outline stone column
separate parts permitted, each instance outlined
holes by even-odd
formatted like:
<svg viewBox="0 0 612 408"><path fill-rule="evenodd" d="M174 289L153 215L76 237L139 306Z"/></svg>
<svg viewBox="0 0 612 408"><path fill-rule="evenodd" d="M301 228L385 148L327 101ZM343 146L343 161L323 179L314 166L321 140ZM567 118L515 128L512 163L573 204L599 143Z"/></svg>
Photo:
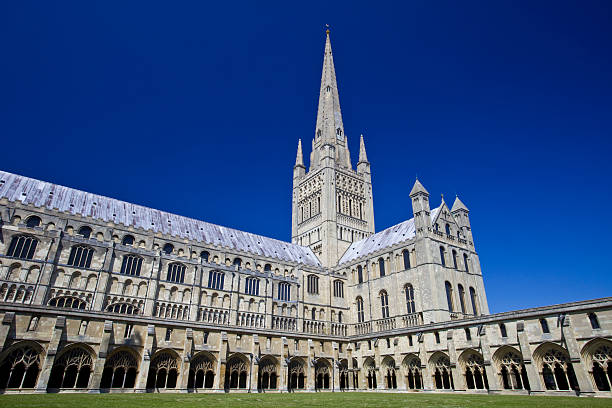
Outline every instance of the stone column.
<svg viewBox="0 0 612 408"><path fill-rule="evenodd" d="M544 388L537 368L532 360L532 354L527 334L524 329L524 321L517 322L517 331L519 346L528 377L531 392L543 392Z"/></svg>
<svg viewBox="0 0 612 408"><path fill-rule="evenodd" d="M315 356L314 353L314 345L312 339L308 339L308 350L307 363L305 368L307 371L307 382L306 389L309 391L315 391L316 373L316 369L314 361Z"/></svg>
<svg viewBox="0 0 612 408"><path fill-rule="evenodd" d="M252 343L251 348L252 352L251 356L255 356L251 358L250 370L249 379L250 377L249 392L257 392L258 390L259 365L259 361L258 357L255 357L256 350L258 349L260 342L257 334L252 334Z"/></svg>
<svg viewBox="0 0 612 408"><path fill-rule="evenodd" d="M288 377L288 366L287 362L288 354L288 339L284 336L281 338L282 342L282 346L280 358L279 370L278 375L279 375L278 382L279 392L288 392L288 383L287 385Z"/></svg>
<svg viewBox="0 0 612 408"><path fill-rule="evenodd" d="M564 338L570 358L576 377L581 394L585 394L594 395L594 390L592 382L591 382L589 373L581 359L580 349L576 340L574 331L570 324L569 316L563 315L559 317L561 325L562 338Z"/></svg>
<svg viewBox="0 0 612 408"><path fill-rule="evenodd" d="M113 321L107 319L104 324L103 332L98 354L94 367L93 373L90 377L88 387L90 393L99 393L101 380L102 378L110 341L113 334Z"/></svg>
<svg viewBox="0 0 612 408"><path fill-rule="evenodd" d="M332 391L340 391L340 372L339 367L340 361L339 357L338 344L337 342L332 342L332 348L334 357L331 362L332 368L332 374L331 372L332 378L329 380L332 380Z"/></svg>
<svg viewBox="0 0 612 408"><path fill-rule="evenodd" d="M147 316L154 316L155 305L157 297L157 293L158 287L159 277L161 266L161 260L156 257L153 257L151 272L151 277L148 284L147 297L146 295L144 315Z"/></svg>
<svg viewBox="0 0 612 408"><path fill-rule="evenodd" d="M458 358L454 342L453 341L453 333L452 329L447 331L447 346L451 369L453 381L453 389L456 391L465 391L466 389L465 379L461 369L461 366L458 361Z"/></svg>
<svg viewBox="0 0 612 408"><path fill-rule="evenodd" d="M185 333L185 337L183 353L182 358L182 367L180 372L180 376L177 382L182 392L187 392L188 383L189 377L190 365L193 352L193 331L191 328L187 328Z"/></svg>
<svg viewBox="0 0 612 408"><path fill-rule="evenodd" d="M483 326L482 331L480 337L481 350L484 362L485 370L489 386L489 391L495 392L499 392L501 389L499 382L499 378L497 374L495 369L492 364L492 357L488 341L488 337L486 335L486 328L487 327Z"/></svg>
<svg viewBox="0 0 612 408"><path fill-rule="evenodd" d="M148 325L146 332L145 338L143 344L144 344L143 353L139 368L136 391L141 392L146 392L147 379L149 372L151 355L153 354L153 348L155 340L155 325Z"/></svg>
<svg viewBox="0 0 612 408"><path fill-rule="evenodd" d="M423 380L423 391L433 391L434 389L432 374L431 370L429 366L428 355L424 342L424 336L422 332L417 335L419 346L419 357L421 361L421 369Z"/></svg>
<svg viewBox="0 0 612 408"><path fill-rule="evenodd" d="M4 345L5 345L14 320L14 316L15 316L14 312L5 312L0 329L0 353L4 349Z"/></svg>
<svg viewBox="0 0 612 408"><path fill-rule="evenodd" d="M35 390L38 393L45 393L55 359L58 350L59 344L65 328L66 322L66 318L63 316L57 316L51 339L48 346L47 353L43 362L41 370Z"/></svg>
<svg viewBox="0 0 612 408"><path fill-rule="evenodd" d="M104 262L98 276L98 281L96 286L96 290L94 296L93 305L92 309L96 311L102 311L107 291L108 280L112 272L113 263L114 259L114 247L108 247L106 253Z"/></svg>
<svg viewBox="0 0 612 408"><path fill-rule="evenodd" d="M213 384L213 389L220 391L224 391L225 381L225 374L227 359L227 332L222 331L220 337L219 346L219 350L218 363L215 371L215 376Z"/></svg>
<svg viewBox="0 0 612 408"><path fill-rule="evenodd" d="M380 354L379 343L379 339L374 340L374 353L376 380L377 386L376 388L380 390L382 389L386 389L386 380L384 374L381 370L381 364L382 360Z"/></svg>

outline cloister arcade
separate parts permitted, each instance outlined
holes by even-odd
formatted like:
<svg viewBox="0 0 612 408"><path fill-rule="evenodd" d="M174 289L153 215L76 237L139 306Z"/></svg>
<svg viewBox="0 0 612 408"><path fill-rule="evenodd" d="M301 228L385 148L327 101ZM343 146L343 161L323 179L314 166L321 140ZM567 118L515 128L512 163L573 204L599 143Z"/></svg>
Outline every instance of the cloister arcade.
<svg viewBox="0 0 612 408"><path fill-rule="evenodd" d="M209 351L200 351L183 361L174 349L161 349L151 355L148 368L143 374L140 367L143 357L135 348L123 345L110 350L102 361L90 346L82 343L72 343L60 348L47 371L48 379L45 389L51 392L92 389L108 392L137 389L141 383L142 391L154 392L183 389L189 392L247 390L252 392L285 391L356 390L360 389L413 390L427 389L427 380L435 390L452 391L459 385L461 390L489 390L489 380L483 356L476 349L466 348L458 355L456 365L452 365L448 354L439 351L432 353L426 368L417 354L404 355L399 366L393 356L387 355L377 361L373 356L364 357L360 368L358 358L333 360L325 357L313 359L311 365L302 357L294 356L284 366L278 356L267 355L251 360L248 355L237 352L230 354L221 372L223 381L214 381L219 370L217 357ZM33 341L20 341L9 346L0 355L0 390L35 390L44 370L46 353L44 347ZM544 391L571 391L579 384L568 351L557 343L545 342L534 350L532 363ZM531 390L530 378L520 350L511 346L502 346L492 354L490 375L494 373L499 390ZM612 383L612 341L597 337L582 347L581 356L596 391L610 391ZM181 370L186 370L186 378L182 378ZM96 369L101 360L104 367ZM308 374L315 376L309 383ZM364 376L363 384L359 380L360 375Z"/></svg>
<svg viewBox="0 0 612 408"><path fill-rule="evenodd" d="M547 342L540 345L534 352L534 359L538 365L539 373L546 390L573 390L577 388L578 384L568 352L560 346L554 343Z"/></svg>
<svg viewBox="0 0 612 408"><path fill-rule="evenodd" d="M459 357L459 363L462 369L467 389L477 389L481 390L485 389L489 389L488 381L484 365L484 360L481 354L472 349L466 349Z"/></svg>
<svg viewBox="0 0 612 408"><path fill-rule="evenodd" d="M502 388L506 390L530 390L529 382L526 368L522 358L520 352L514 348L509 346L505 346L497 350L493 356L493 361L497 370L497 374L499 379L499 383Z"/></svg>
<svg viewBox="0 0 612 408"><path fill-rule="evenodd" d="M214 385L214 380L216 364L215 358L209 352L200 352L193 357L190 366L187 388L196 392L201 389L212 389Z"/></svg>

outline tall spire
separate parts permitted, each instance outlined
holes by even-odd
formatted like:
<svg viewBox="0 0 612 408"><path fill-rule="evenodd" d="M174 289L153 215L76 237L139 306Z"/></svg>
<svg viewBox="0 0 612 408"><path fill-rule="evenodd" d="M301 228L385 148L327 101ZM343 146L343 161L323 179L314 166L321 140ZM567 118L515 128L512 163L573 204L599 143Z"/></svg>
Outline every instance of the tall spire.
<svg viewBox="0 0 612 408"><path fill-rule="evenodd" d="M330 30L326 30L326 39L320 91L319 104L316 125L317 133L315 137L319 136L328 140L328 142L336 140L337 133L341 132L340 136L344 137L344 132L340 108L339 97L329 31Z"/></svg>
<svg viewBox="0 0 612 408"><path fill-rule="evenodd" d="M363 134L361 134L360 139L360 144L359 159L359 163L364 162L368 162L365 146L364 141Z"/></svg>
<svg viewBox="0 0 612 408"><path fill-rule="evenodd" d="M297 153L296 158L295 167L302 166L300 167L304 167L301 139L299 139L298 142Z"/></svg>
<svg viewBox="0 0 612 408"><path fill-rule="evenodd" d="M318 147L326 145L335 147L335 157L336 163L344 167L351 167L350 160L346 146L345 136L339 100L339 96L333 57L329 30L326 30L326 38L319 101L317 115L314 144ZM318 166L320 157L318 152L315 156L311 166Z"/></svg>

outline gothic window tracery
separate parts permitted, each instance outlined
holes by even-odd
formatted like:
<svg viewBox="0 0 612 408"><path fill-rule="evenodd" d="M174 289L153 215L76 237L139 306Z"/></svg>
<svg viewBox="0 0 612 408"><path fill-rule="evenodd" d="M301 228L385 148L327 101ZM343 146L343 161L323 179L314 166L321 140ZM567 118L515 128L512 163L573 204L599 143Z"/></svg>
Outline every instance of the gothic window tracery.
<svg viewBox="0 0 612 408"><path fill-rule="evenodd" d="M80 346L74 346L63 353L56 361L54 365L49 379L48 388L52 389L67 388L87 388L90 376L93 366L93 361L92 356L88 350Z"/></svg>
<svg viewBox="0 0 612 408"><path fill-rule="evenodd" d="M42 357L39 351L27 343L14 346L14 349L4 359L0 365L0 389L26 389L35 387L42 365Z"/></svg>
<svg viewBox="0 0 612 408"><path fill-rule="evenodd" d="M163 350L158 352L157 352L151 360L147 381L146 389L159 389L176 388L178 375L179 375L179 364L178 357L175 353L168 350Z"/></svg>
<svg viewBox="0 0 612 408"><path fill-rule="evenodd" d="M192 389L213 388L214 380L214 362L208 356L203 353L200 353L191 360L187 389Z"/></svg>
<svg viewBox="0 0 612 408"><path fill-rule="evenodd" d="M114 351L106 360L104 369L100 385L100 388L134 388L138 371L138 360L131 351L121 350Z"/></svg>

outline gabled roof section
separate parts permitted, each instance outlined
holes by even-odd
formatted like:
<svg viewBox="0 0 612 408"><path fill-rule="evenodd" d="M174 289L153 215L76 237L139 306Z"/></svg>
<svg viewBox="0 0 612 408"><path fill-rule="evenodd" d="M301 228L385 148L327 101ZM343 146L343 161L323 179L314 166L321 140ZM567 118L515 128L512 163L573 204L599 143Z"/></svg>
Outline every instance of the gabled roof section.
<svg viewBox="0 0 612 408"><path fill-rule="evenodd" d="M320 266L320 262L310 248L193 219L106 197L18 175L0 171L0 199L5 198L11 202L20 202L26 205L88 217L104 222L111 222L152 232L166 234L175 237L246 252L256 255L279 259L283 261L300 263L312 266Z"/></svg>
<svg viewBox="0 0 612 408"><path fill-rule="evenodd" d="M415 231L414 218L412 218L379 232L365 239L353 243L347 250L339 261L339 265L346 263L388 247L390 247L402 242L407 241L415 237ZM431 220L435 219L438 215L440 207L432 210L430 214Z"/></svg>

